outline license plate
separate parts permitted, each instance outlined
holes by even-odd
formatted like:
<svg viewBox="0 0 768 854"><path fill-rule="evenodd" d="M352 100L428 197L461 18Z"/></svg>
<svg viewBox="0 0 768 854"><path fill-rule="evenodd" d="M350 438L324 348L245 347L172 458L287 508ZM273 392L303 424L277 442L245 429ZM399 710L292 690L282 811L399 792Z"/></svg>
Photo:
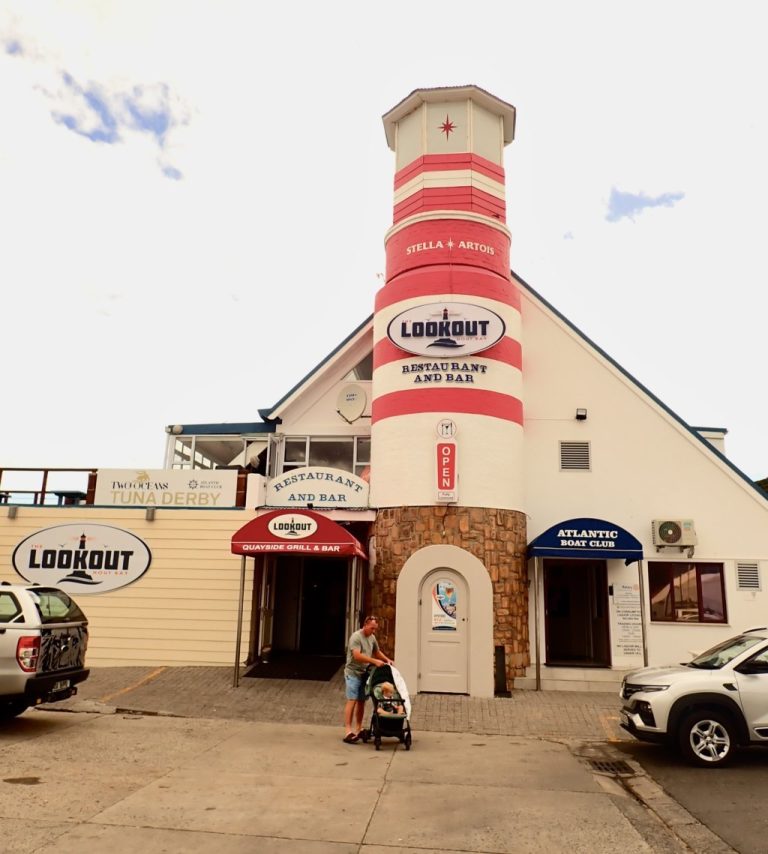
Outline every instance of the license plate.
<svg viewBox="0 0 768 854"><path fill-rule="evenodd" d="M70 680L61 680L54 683L52 690L55 692L62 691L70 687Z"/></svg>

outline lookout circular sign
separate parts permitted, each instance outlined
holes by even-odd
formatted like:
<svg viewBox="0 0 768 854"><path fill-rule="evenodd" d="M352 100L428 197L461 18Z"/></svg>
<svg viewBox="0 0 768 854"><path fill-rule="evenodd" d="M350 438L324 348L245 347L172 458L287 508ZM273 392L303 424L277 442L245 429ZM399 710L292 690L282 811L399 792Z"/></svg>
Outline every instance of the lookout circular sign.
<svg viewBox="0 0 768 854"><path fill-rule="evenodd" d="M99 524L69 524L42 529L28 536L18 544L13 553L12 560L15 571L28 582L59 587L67 592L81 595L108 592L128 585L138 580L147 570L151 562L151 553L146 543L137 536L123 529Z"/></svg>
<svg viewBox="0 0 768 854"><path fill-rule="evenodd" d="M414 354L428 356L470 355L490 348L504 336L506 328L503 318L486 307L466 303L452 302L439 302L410 308L394 317L388 325L387 334L390 340L401 349Z"/></svg>

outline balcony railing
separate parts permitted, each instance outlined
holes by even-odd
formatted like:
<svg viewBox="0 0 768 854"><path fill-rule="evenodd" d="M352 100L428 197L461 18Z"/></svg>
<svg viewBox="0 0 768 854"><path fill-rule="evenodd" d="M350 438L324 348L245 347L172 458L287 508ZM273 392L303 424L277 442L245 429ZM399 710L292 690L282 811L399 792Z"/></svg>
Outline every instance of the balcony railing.
<svg viewBox="0 0 768 854"><path fill-rule="evenodd" d="M0 505L37 506L57 506L94 505L98 468L26 468L0 467ZM238 479L235 507L245 507L247 479L247 469L227 466L227 469L238 468Z"/></svg>
<svg viewBox="0 0 768 854"><path fill-rule="evenodd" d="M97 469L47 468L17 468L5 467L0 469L0 504L33 505L61 505L92 504L95 491Z"/></svg>

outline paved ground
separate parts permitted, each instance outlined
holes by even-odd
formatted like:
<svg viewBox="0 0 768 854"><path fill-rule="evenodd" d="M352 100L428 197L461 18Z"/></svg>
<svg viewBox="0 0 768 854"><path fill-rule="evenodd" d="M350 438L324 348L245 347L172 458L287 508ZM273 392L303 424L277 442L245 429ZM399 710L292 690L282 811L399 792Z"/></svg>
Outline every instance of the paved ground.
<svg viewBox="0 0 768 854"><path fill-rule="evenodd" d="M369 745L342 745L343 679L340 671L329 682L243 678L235 689L232 668L198 667L95 668L74 699L27 712L0 733L0 749L5 766L0 785L0 837L19 845L4 849L21 854L108 850L113 852L234 851L397 854L446 851L487 852L557 851L733 854L733 850L672 799L641 767L617 749L630 738L618 726L619 699L615 694L517 691L509 698L482 699L447 695L419 695L413 698L413 750L407 754L395 741L378 753ZM85 797L79 817L57 812L37 844L30 846L17 816L19 781L50 780L51 804L59 803L62 783L70 788L92 774L107 793L92 805ZM94 733L79 753L65 732L73 727ZM141 772L128 788L119 786L114 764ZM130 721L142 722L143 737L133 746L121 733ZM15 737L40 744L41 761L32 763L25 748L14 745ZM194 772L187 765L197 740L205 758ZM50 757L70 751L74 764L63 768ZM346 805L362 784L365 807ZM224 738L235 770L220 765ZM289 801L298 786L307 815ZM186 747L178 755L169 749L178 732ZM156 741L165 760L148 762ZM60 753L53 749L49 725L61 742ZM345 780L350 770L366 783ZM338 821L340 814L353 822L351 828ZM251 751L249 764L240 759L243 751ZM47 792L33 789L30 794L39 799ZM77 761L91 764L78 771Z"/></svg>
<svg viewBox="0 0 768 854"><path fill-rule="evenodd" d="M219 718L252 721L336 725L342 730L343 682L341 670L329 681L241 678L239 687L234 688L233 669L216 667L94 668L77 696L65 702L51 705L51 709L83 709L88 701L115 707L121 710L163 713L188 717ZM412 724L414 731L458 732L604 741L615 741L631 738L618 727L619 698L611 693L551 692L517 691L509 698L480 699L457 695L420 694L413 698Z"/></svg>
<svg viewBox="0 0 768 854"><path fill-rule="evenodd" d="M6 854L176 854L446 854L538 854L543 851L592 854L732 854L728 848L670 803L639 770L631 788L594 771L587 759L559 741L472 733L419 732L410 752L388 739L377 752L371 744L342 745L336 726L117 713L102 704L98 713L60 713L31 710L0 728L0 849ZM641 786L655 809L646 809L634 792Z"/></svg>

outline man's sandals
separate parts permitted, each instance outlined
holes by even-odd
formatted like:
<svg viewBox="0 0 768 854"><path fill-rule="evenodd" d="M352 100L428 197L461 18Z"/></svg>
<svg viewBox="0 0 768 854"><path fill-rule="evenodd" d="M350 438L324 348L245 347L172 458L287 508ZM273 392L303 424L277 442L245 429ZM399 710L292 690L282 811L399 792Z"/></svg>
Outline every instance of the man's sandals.
<svg viewBox="0 0 768 854"><path fill-rule="evenodd" d="M351 744L355 743L360 739L360 735L352 732L349 732L344 736L343 741L346 743Z"/></svg>

